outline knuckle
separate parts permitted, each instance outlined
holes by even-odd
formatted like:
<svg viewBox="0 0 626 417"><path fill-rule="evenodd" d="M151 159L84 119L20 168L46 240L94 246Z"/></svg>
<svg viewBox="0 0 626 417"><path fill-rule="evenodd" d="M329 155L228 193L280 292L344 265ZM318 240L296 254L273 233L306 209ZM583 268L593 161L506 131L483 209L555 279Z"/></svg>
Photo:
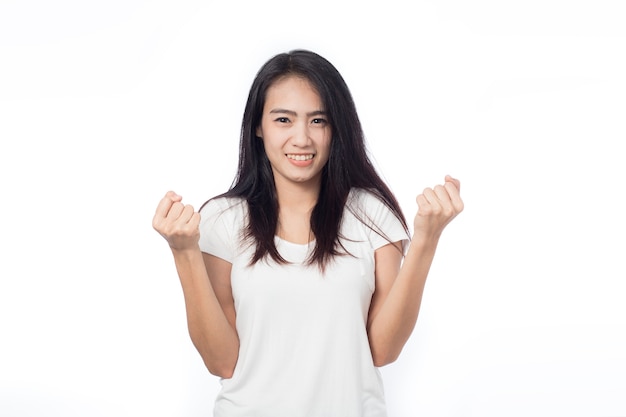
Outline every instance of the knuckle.
<svg viewBox="0 0 626 417"><path fill-rule="evenodd" d="M166 236L171 236L175 235L175 231L172 227L171 225L163 225L161 229L161 232Z"/></svg>
<svg viewBox="0 0 626 417"><path fill-rule="evenodd" d="M428 205L424 206L420 206L419 211L418 211L420 215L427 216L431 215L433 213L433 209L432 206Z"/></svg>
<svg viewBox="0 0 626 417"><path fill-rule="evenodd" d="M154 218L152 222L152 226L156 231L161 232L163 231L163 220L159 218Z"/></svg>

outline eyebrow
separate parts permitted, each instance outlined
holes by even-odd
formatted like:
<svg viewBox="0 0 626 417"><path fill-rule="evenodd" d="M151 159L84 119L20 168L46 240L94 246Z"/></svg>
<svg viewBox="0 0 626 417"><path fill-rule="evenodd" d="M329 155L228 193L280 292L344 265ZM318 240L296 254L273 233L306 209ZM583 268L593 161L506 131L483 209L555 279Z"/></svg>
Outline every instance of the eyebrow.
<svg viewBox="0 0 626 417"><path fill-rule="evenodd" d="M268 113L273 114L279 113L282 114L288 114L293 116L297 116L297 114L295 111L286 109L276 108L277 109L273 109ZM305 114L308 117L323 115L327 115L326 111L320 110L316 110Z"/></svg>

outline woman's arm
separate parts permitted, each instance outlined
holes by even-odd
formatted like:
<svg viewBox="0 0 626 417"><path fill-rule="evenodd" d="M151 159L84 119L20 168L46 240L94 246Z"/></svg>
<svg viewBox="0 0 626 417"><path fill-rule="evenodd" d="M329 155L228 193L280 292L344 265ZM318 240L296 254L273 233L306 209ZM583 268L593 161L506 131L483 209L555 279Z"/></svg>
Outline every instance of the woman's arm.
<svg viewBox="0 0 626 417"><path fill-rule="evenodd" d="M153 220L153 226L168 242L173 254L184 295L189 333L194 344L208 369L212 374L225 378L231 378L238 357L239 341L235 326L234 306L230 286L230 274L231 264L223 260L202 253L198 245L200 216L191 206L181 204L181 197L169 191L159 204Z"/></svg>
<svg viewBox="0 0 626 417"><path fill-rule="evenodd" d="M376 265L375 270L376 288L373 296L368 319L368 334L375 366L383 366L396 360L414 328L418 315L427 276L434 257L439 239L446 225L463 210L463 203L460 196L460 182L447 175L444 185L437 186L433 189L426 189L417 199L419 209L414 222L414 236L401 268L402 257L399 243L390 244L378 249L375 254Z"/></svg>

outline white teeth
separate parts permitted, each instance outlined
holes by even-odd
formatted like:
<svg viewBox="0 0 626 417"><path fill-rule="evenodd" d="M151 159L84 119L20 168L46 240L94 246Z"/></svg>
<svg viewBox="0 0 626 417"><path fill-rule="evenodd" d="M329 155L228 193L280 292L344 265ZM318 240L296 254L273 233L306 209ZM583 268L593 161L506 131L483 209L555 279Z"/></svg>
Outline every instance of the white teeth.
<svg viewBox="0 0 626 417"><path fill-rule="evenodd" d="M298 161L304 161L309 160L313 158L313 154L303 155L287 154L287 157L290 159Z"/></svg>

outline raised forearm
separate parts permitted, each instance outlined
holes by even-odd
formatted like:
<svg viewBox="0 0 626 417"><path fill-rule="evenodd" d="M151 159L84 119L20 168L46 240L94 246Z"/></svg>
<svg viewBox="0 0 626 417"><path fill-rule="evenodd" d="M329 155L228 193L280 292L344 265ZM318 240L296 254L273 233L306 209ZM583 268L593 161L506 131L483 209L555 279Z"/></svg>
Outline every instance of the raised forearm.
<svg viewBox="0 0 626 417"><path fill-rule="evenodd" d="M173 251L176 266L184 294L188 327L191 339L208 369L212 374L226 378L231 378L238 357L239 343L237 332L229 322L217 298L210 281L207 272L200 249L181 251Z"/></svg>
<svg viewBox="0 0 626 417"><path fill-rule="evenodd" d="M427 276L432 263L439 239L444 229L465 207L460 195L460 181L450 176L446 176L444 184L425 189L423 193L417 196L418 210L414 220L414 231L413 240L400 270L390 288L383 291L384 300L373 316L368 318L368 328L370 344L375 364L381 366L394 361L398 356L413 330L417 319ZM385 272L387 280L392 274Z"/></svg>
<svg viewBox="0 0 626 417"><path fill-rule="evenodd" d="M438 241L437 239L419 239L412 242L397 277L380 309L370 323L368 331L373 358L376 366L383 366L396 360L406 342L410 336L415 326L420 308L423 293L428 273L433 260Z"/></svg>

